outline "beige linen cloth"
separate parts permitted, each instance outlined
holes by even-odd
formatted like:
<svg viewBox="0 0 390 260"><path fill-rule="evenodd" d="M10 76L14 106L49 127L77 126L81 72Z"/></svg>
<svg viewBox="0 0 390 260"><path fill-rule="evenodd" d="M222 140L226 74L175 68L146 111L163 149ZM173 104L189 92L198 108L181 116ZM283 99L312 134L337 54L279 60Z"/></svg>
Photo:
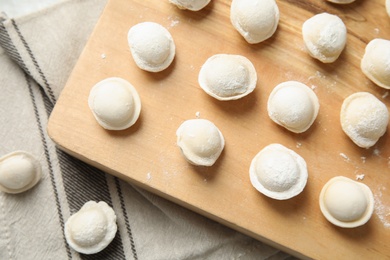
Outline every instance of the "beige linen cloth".
<svg viewBox="0 0 390 260"><path fill-rule="evenodd" d="M34 155L43 166L43 177L36 187L21 194L13 195L0 192L0 259L22 259L190 259L293 259L289 255L221 225L159 197L137 188L71 157L57 148L47 135L46 126L50 113L106 3L106 0L66 0L57 5L29 16L12 19L1 13L0 21L0 156L18 150L24 150ZM117 215L118 231L113 241L105 250L93 255L82 255L70 248L66 242L63 231L64 224L70 216L79 210L83 204L89 200L104 201L112 206Z"/></svg>

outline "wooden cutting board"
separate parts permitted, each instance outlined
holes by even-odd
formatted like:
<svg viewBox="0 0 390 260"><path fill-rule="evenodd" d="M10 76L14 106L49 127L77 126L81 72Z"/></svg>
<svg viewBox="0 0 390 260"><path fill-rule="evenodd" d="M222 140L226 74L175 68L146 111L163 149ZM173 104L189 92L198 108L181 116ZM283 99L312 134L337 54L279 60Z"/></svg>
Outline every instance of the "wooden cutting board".
<svg viewBox="0 0 390 260"><path fill-rule="evenodd" d="M385 11L384 0L358 1L349 5L334 5L321 0L299 1L277 1L280 11L280 22L276 33L271 39L256 45L247 44L231 25L229 15L231 1L213 0L202 12L181 11L166 0L111 0L107 5L51 115L48 127L49 135L62 149L88 163L237 230L300 257L323 259L381 259L390 257L390 132L388 131L372 149L359 149L342 131L339 120L339 111L344 98L358 91L369 91L390 107L389 92L374 85L361 72L360 63L366 44L373 38L390 38L390 20ZM309 182L301 195L286 201L275 201L260 194L251 186L248 173L250 162L257 152L270 143L280 143L300 154L308 164ZM367 225L352 229L338 228L329 223L320 212L318 199L321 188L330 178L339 175L355 179L359 175L365 176L361 182L371 187L375 197L375 212ZM218 53L242 54L252 61L258 73L257 90L241 100L224 102L210 98L198 85L197 79L200 68L207 58ZM112 76L121 77L131 82L139 92L142 102L141 116L135 126L123 131L106 131L98 125L87 105L89 90L99 81ZM269 94L275 85L288 80L300 81L311 87L317 95L321 105L319 114L313 126L304 134L293 134L273 123L267 115L266 105ZM173 36L177 50L174 62L166 71L154 74L142 71L135 66L127 42L127 32L133 25L145 21L157 22L167 28ZM192 166L185 161L176 143L176 130L183 121L198 117L213 121L223 133L226 141L225 149L217 163L209 168ZM346 49L334 64L321 64L306 53L301 33L302 22L321 11L339 15L347 26L348 36Z"/></svg>

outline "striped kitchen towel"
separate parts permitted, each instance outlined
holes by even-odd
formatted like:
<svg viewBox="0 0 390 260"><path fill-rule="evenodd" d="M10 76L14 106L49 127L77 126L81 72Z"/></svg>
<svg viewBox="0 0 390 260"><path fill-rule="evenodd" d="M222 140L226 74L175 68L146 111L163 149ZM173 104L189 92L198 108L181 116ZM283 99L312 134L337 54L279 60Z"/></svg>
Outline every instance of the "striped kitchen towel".
<svg viewBox="0 0 390 260"><path fill-rule="evenodd" d="M40 182L32 189L23 193L14 195L0 192L0 259L132 259L293 259L289 255L246 236L105 173L74 158L57 148L47 135L46 126L49 116L64 85L105 5L106 0L66 0L59 4L29 16L12 19L1 13L0 18L0 157L15 150L24 150L34 155L40 162L43 168L43 176ZM113 208L117 216L118 232L110 245L99 253L92 255L79 254L67 245L63 231L66 220L81 208L84 203L91 200L96 201L104 201Z"/></svg>

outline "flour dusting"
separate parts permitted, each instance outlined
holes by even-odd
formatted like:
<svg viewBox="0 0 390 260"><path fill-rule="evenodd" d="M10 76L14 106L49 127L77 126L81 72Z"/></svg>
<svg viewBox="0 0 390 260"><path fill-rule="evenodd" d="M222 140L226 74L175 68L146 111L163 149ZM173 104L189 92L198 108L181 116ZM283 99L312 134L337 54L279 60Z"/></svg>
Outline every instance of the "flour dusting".
<svg viewBox="0 0 390 260"><path fill-rule="evenodd" d="M379 219L381 221L385 228L390 228L390 209L388 205L384 205L381 200L382 198L382 191L386 190L386 188L384 187L380 187L377 192L377 193L374 194L375 206L375 212Z"/></svg>
<svg viewBox="0 0 390 260"><path fill-rule="evenodd" d="M376 156L380 156L380 150L377 148L373 150L373 154Z"/></svg>
<svg viewBox="0 0 390 260"><path fill-rule="evenodd" d="M349 157L345 154L343 153L338 154L343 158L344 158L345 161L349 162L350 161Z"/></svg>
<svg viewBox="0 0 390 260"><path fill-rule="evenodd" d="M315 75L313 75L308 78L309 80L316 79L324 79L327 77L319 71L317 71L316 70Z"/></svg>
<svg viewBox="0 0 390 260"><path fill-rule="evenodd" d="M390 168L390 157L388 157L388 168Z"/></svg>
<svg viewBox="0 0 390 260"><path fill-rule="evenodd" d="M169 25L171 28L177 26L180 22L180 18L176 16L169 16L168 19L170 21L170 25Z"/></svg>
<svg viewBox="0 0 390 260"><path fill-rule="evenodd" d="M356 174L356 180L358 181L359 180L363 180L365 176L365 174Z"/></svg>
<svg viewBox="0 0 390 260"><path fill-rule="evenodd" d="M361 159L362 163L365 163L366 161L366 157L362 156Z"/></svg>

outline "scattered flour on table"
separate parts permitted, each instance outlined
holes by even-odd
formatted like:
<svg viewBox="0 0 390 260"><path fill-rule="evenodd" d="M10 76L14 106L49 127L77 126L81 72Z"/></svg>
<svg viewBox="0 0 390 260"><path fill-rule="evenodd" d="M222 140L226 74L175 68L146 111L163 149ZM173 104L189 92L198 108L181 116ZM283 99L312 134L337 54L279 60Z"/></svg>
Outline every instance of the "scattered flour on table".
<svg viewBox="0 0 390 260"><path fill-rule="evenodd" d="M388 157L388 168L390 168L390 157Z"/></svg>
<svg viewBox="0 0 390 260"><path fill-rule="evenodd" d="M326 89L328 94L332 94L335 90L335 88L337 85L337 81L330 81L331 78L330 78L325 75L320 71L316 71L315 74L309 77L308 76L308 80L313 82L313 84L311 84L311 88L314 90L318 87L314 84L316 83L321 85L319 86L324 86ZM332 75L332 79L333 78L339 79L337 75Z"/></svg>
<svg viewBox="0 0 390 260"><path fill-rule="evenodd" d="M380 150L377 148L376 147L373 151L373 153L375 156L379 156L380 154Z"/></svg>
<svg viewBox="0 0 390 260"><path fill-rule="evenodd" d="M102 59L105 59L106 58L106 54L104 53L102 53L101 56Z"/></svg>
<svg viewBox="0 0 390 260"><path fill-rule="evenodd" d="M300 148L302 145L302 143L298 142L296 144L296 148Z"/></svg>
<svg viewBox="0 0 390 260"><path fill-rule="evenodd" d="M339 155L343 158L344 158L345 161L349 162L350 161L349 157L345 154L341 152Z"/></svg>
<svg viewBox="0 0 390 260"><path fill-rule="evenodd" d="M387 90L382 96L383 100L384 99L389 95L389 93Z"/></svg>
<svg viewBox="0 0 390 260"><path fill-rule="evenodd" d="M365 176L365 174L356 174L356 180L358 181L359 180L363 180Z"/></svg>
<svg viewBox="0 0 390 260"><path fill-rule="evenodd" d="M381 200L382 196L382 191L386 190L386 188L382 186L383 187L380 187L374 195L375 205L375 212L379 219L381 221L385 228L390 228L390 208L388 205L384 205Z"/></svg>
<svg viewBox="0 0 390 260"><path fill-rule="evenodd" d="M285 77L288 79L292 79L294 76L292 72L291 71L287 71L286 73L285 71Z"/></svg>
<svg viewBox="0 0 390 260"><path fill-rule="evenodd" d="M356 176L355 175L356 180L363 180L365 175L366 174L363 174L359 166L359 162L357 162L353 160L344 153L342 152L340 152L339 155L343 158L346 163L352 164L355 168L355 172ZM366 159L365 157L360 157L360 158L364 164Z"/></svg>
<svg viewBox="0 0 390 260"><path fill-rule="evenodd" d="M365 163L366 161L366 157L362 156L361 159L362 163Z"/></svg>
<svg viewBox="0 0 390 260"><path fill-rule="evenodd" d="M386 187L382 186L377 189L377 191L372 193L374 193L375 207L375 213L384 226L386 228L390 228L390 207L389 205L385 205L382 201L382 197L383 193L386 189ZM357 181L361 181L365 178L365 174L361 173L356 173L355 177ZM351 161L349 157L344 153L340 152L339 154L346 162L350 163ZM378 149L374 149L373 151L373 155L378 156L380 156L380 150ZM361 156L360 158L362 163L366 163L366 158L365 156ZM388 165L390 169L390 157L388 157ZM358 167L356 166L355 165L356 171L358 171Z"/></svg>
<svg viewBox="0 0 390 260"><path fill-rule="evenodd" d="M177 26L180 22L180 18L176 16L169 16L168 19L170 22L170 23L169 27L171 28Z"/></svg>
<svg viewBox="0 0 390 260"><path fill-rule="evenodd" d="M326 77L324 74L319 71L316 71L314 75L309 77L308 79L310 80L315 79L319 79L317 78L323 79L327 78Z"/></svg>
<svg viewBox="0 0 390 260"><path fill-rule="evenodd" d="M147 179L149 182L152 178L152 176L150 172L148 172L147 175Z"/></svg>
<svg viewBox="0 0 390 260"><path fill-rule="evenodd" d="M200 118L200 112L198 110L195 114L196 118Z"/></svg>

